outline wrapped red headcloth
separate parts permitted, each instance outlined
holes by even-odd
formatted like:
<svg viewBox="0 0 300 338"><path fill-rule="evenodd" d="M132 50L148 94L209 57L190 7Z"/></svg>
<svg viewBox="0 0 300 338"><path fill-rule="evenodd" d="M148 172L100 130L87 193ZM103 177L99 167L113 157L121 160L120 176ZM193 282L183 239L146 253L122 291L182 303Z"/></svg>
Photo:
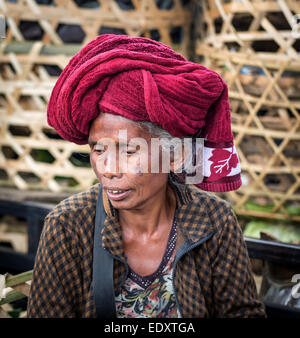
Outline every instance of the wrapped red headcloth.
<svg viewBox="0 0 300 338"><path fill-rule="evenodd" d="M204 157L203 182L197 185L201 189L209 191L222 192L238 189L241 185L240 167L237 153L233 141L233 135L231 129L230 108L228 94L228 87L218 73L201 65L188 61L165 44L147 38L122 35L105 34L99 36L88 44L72 58L60 76L52 92L47 111L48 124L56 129L60 136L65 139L78 144L87 144L90 122L97 117L100 111L120 115L135 121L149 121L159 125L175 137L189 136L197 133L201 128L201 133L198 137L205 138Z"/></svg>

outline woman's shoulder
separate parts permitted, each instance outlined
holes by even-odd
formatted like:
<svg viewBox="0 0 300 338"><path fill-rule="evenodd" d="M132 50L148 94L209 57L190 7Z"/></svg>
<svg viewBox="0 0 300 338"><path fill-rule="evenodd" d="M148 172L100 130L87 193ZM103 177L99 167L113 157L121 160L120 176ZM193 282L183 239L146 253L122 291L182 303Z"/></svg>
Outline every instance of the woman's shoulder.
<svg viewBox="0 0 300 338"><path fill-rule="evenodd" d="M54 220L61 219L59 220L64 220L69 223L73 223L82 220L84 221L83 218L89 218L94 216L99 188L99 183L92 186L87 190L72 195L63 200L54 207L46 217L45 221Z"/></svg>
<svg viewBox="0 0 300 338"><path fill-rule="evenodd" d="M200 189L194 185L188 185L187 188L191 197L191 203L197 205L204 207L209 213L220 212L228 212L232 211L232 207L230 202L221 198L213 193L205 191Z"/></svg>
<svg viewBox="0 0 300 338"><path fill-rule="evenodd" d="M200 189L195 186L189 186L188 189L191 197L188 210L197 210L197 213L202 215L201 219L207 219L207 226L209 225L213 228L219 233L236 230L240 231L240 227L234 211L232 206L230 202L210 192L204 191Z"/></svg>

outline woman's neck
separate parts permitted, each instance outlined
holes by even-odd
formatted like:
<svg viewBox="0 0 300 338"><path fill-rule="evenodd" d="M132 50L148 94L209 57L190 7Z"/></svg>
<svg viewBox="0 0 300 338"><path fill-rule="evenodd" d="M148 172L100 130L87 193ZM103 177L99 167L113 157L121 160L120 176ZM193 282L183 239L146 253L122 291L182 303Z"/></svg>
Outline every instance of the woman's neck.
<svg viewBox="0 0 300 338"><path fill-rule="evenodd" d="M176 206L176 200L175 195L171 187L168 184L165 189L154 196L138 209L130 210L118 210L119 220L122 228L122 232L125 232L129 236L140 236L151 237L159 233L163 228L171 226Z"/></svg>

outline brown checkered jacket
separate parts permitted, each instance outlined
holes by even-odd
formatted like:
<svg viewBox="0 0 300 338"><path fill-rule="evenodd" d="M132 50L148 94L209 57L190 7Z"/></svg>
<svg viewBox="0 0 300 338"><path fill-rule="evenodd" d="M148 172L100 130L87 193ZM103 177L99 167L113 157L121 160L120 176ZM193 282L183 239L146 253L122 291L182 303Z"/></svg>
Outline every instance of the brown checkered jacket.
<svg viewBox="0 0 300 338"><path fill-rule="evenodd" d="M177 229L178 235L176 253L176 266L174 270L174 286L177 304L181 313L184 318L201 317L265 317L264 305L258 298L255 282L253 278L248 254L240 227L229 203L209 193L200 190L192 186L184 185L183 187L171 184L176 196L178 210ZM99 184L95 184L87 191L72 196L59 203L46 217L36 257L30 295L28 301L28 317L96 317L92 287L93 237L96 203ZM104 245L114 257L114 283L116 292L126 278L126 266L122 243L120 227L116 214L104 191L103 194L104 205L107 215L102 236Z"/></svg>

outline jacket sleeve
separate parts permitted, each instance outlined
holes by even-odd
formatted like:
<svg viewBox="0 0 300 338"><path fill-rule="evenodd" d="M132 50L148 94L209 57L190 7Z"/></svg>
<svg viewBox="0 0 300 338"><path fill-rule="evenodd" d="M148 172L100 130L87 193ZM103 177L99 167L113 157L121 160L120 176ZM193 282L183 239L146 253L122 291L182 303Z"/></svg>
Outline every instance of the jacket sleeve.
<svg viewBox="0 0 300 338"><path fill-rule="evenodd" d="M78 297L74 283L77 276L73 275L76 273L76 245L73 234L67 229L63 227L59 217L52 217L48 215L45 220L35 260L33 275L27 309L27 318L39 318L76 317L74 301Z"/></svg>
<svg viewBox="0 0 300 338"><path fill-rule="evenodd" d="M259 300L255 282L253 276L251 264L241 228L238 223L237 219L230 205L228 205L222 224L217 233L218 239L217 251L212 266L214 305L215 317L232 318L266 317L264 304Z"/></svg>

